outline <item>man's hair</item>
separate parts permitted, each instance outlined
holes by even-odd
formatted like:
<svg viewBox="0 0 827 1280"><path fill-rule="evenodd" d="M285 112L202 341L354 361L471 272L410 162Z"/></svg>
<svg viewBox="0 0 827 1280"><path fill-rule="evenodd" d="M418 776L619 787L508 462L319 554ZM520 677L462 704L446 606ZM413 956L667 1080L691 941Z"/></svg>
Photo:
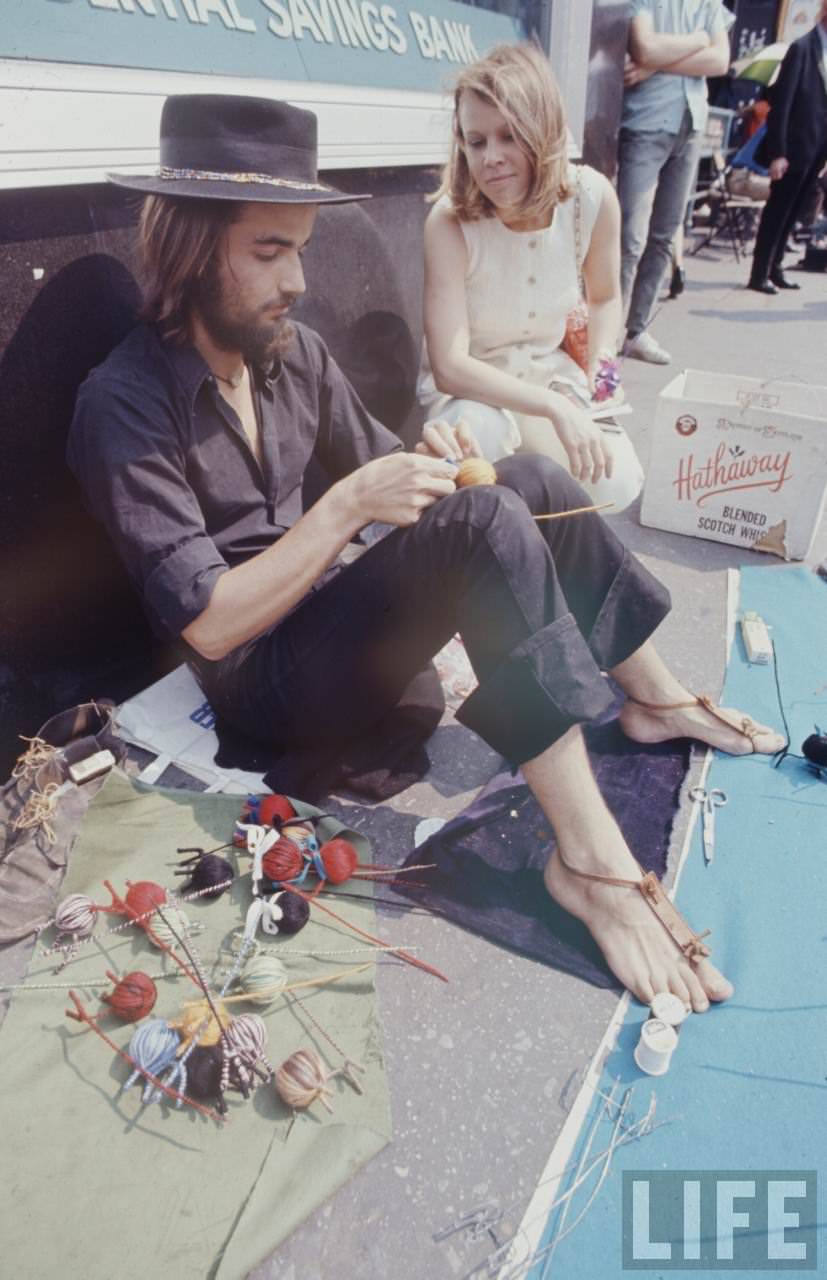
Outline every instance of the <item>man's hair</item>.
<svg viewBox="0 0 827 1280"><path fill-rule="evenodd" d="M143 303L140 314L143 320L157 325L166 337L183 341L188 335L190 318L197 282L207 271L215 256L225 229L238 218L241 206L238 201L180 198L152 194L145 198L138 228L138 244L143 290Z"/></svg>
<svg viewBox="0 0 827 1280"><path fill-rule="evenodd" d="M529 159L531 170L529 189L522 203L521 213L531 219L548 217L556 204L569 198L572 192L568 179L566 120L560 92L545 55L534 44L498 45L489 54L459 73L454 90L453 137L450 157L443 171L441 185L432 199L448 194L458 219L470 221L495 215L494 205L483 195L470 173L459 118L461 95L470 91L500 111L519 146Z"/></svg>

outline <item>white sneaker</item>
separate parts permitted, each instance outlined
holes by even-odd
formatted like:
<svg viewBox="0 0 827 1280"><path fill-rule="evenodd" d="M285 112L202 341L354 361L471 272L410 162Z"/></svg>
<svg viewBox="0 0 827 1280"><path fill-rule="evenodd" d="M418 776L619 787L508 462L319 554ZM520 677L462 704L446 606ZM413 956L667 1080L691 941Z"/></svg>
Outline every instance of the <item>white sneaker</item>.
<svg viewBox="0 0 827 1280"><path fill-rule="evenodd" d="M650 333L644 331L633 338L627 339L623 345L622 352L623 357L632 358L659 365L665 365L671 362L672 357L657 341Z"/></svg>

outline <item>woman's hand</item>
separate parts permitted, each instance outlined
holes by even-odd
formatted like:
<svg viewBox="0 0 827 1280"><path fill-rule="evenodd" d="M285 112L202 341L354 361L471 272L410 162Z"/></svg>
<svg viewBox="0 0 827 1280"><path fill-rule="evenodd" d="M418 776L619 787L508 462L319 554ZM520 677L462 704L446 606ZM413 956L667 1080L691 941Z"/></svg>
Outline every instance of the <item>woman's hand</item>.
<svg viewBox="0 0 827 1280"><path fill-rule="evenodd" d="M425 423L422 434L422 439L415 447L415 452L422 455L459 462L464 457L482 457L482 451L471 429L462 417L452 426L440 419L432 420Z"/></svg>
<svg viewBox="0 0 827 1280"><path fill-rule="evenodd" d="M613 456L607 435L601 432L588 413L564 395L553 392L553 404L548 412L548 416L566 452L572 476L577 480L595 483L605 476L611 478L613 471Z"/></svg>
<svg viewBox="0 0 827 1280"><path fill-rule="evenodd" d="M417 522L423 511L438 499L454 492L456 487L453 478L455 468L445 461L432 456L418 456L412 453L397 452L369 462L339 481L330 492L348 524L356 530L374 521L406 527Z"/></svg>

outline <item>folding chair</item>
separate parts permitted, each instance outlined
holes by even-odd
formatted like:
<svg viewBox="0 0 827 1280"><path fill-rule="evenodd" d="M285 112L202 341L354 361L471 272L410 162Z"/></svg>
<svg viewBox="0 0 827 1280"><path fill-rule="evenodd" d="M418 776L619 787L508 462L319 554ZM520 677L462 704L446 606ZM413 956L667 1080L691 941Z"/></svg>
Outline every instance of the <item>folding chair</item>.
<svg viewBox="0 0 827 1280"><path fill-rule="evenodd" d="M742 256L746 257L746 245L751 236L751 221L746 217L749 212L760 212L764 206L763 201L746 197L731 195L726 184L730 169L720 151L714 151L711 157L714 175L711 182L705 187L698 189L692 198L691 205L693 213L701 205L708 204L710 209L710 224L706 232L690 251L690 256L694 256L702 249L709 245L723 232L727 232L736 262L740 262Z"/></svg>

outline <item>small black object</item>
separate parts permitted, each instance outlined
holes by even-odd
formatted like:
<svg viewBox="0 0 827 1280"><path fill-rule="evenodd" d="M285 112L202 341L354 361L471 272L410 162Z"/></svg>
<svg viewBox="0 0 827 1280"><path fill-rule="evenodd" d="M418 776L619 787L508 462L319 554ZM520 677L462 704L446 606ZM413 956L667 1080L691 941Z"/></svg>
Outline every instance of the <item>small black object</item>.
<svg viewBox="0 0 827 1280"><path fill-rule="evenodd" d="M225 859L199 849L194 849L192 857L182 860L180 867L176 870L175 875L189 875L190 879L183 888L183 893L196 892L211 900L220 897L230 885L235 875L232 865ZM182 848L179 852L191 852Z"/></svg>
<svg viewBox="0 0 827 1280"><path fill-rule="evenodd" d="M279 933L294 934L300 931L308 921L310 910L308 902L297 895L288 891L283 891L276 896L277 902L283 913L282 918L278 923Z"/></svg>
<svg viewBox="0 0 827 1280"><path fill-rule="evenodd" d="M827 734L823 734L816 725L816 731L807 738L802 745L802 752L808 761L820 768L827 768Z"/></svg>
<svg viewBox="0 0 827 1280"><path fill-rule="evenodd" d="M222 1114L227 1110L220 1088L223 1056L223 1051L221 1045L205 1046L198 1045L188 1054L186 1063L187 1075L186 1092L196 1100L205 1101L214 1101L218 1111Z"/></svg>

